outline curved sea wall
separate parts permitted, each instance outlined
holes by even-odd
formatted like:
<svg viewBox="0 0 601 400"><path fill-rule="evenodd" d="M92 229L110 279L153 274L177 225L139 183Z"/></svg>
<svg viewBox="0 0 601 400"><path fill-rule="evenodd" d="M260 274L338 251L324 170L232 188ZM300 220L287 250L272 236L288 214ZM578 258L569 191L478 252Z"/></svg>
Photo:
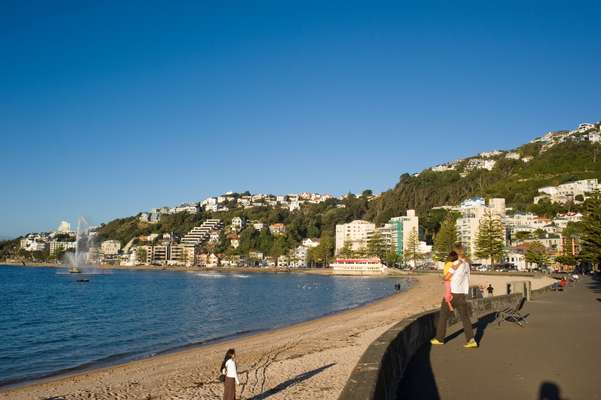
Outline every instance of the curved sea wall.
<svg viewBox="0 0 601 400"><path fill-rule="evenodd" d="M434 310L415 315L400 322L383 334L369 346L355 367L339 398L343 400L397 400L399 388L407 366L421 347L434 337L439 310ZM550 290L550 286L530 292L529 285L523 284L524 292L516 290L513 294L469 300L472 320L491 314L507 307L514 306L524 297L529 298L543 292ZM453 313L448 325L456 324L457 320Z"/></svg>

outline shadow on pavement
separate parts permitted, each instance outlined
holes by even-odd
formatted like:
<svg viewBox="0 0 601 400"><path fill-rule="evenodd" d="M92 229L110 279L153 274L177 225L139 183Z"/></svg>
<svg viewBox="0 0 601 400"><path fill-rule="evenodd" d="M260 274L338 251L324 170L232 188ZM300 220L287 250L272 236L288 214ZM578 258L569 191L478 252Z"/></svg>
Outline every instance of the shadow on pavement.
<svg viewBox="0 0 601 400"><path fill-rule="evenodd" d="M475 329L474 338L479 345L484 336L485 331L490 324L496 320L496 313L491 313L479 318L472 326L473 329ZM463 329L461 329L445 337L445 342L451 341L463 333Z"/></svg>
<svg viewBox="0 0 601 400"><path fill-rule="evenodd" d="M431 344L427 343L419 349L408 364L402 381L399 386L397 399L407 399L440 400L440 397L432 369L430 358Z"/></svg>
<svg viewBox="0 0 601 400"><path fill-rule="evenodd" d="M539 395L538 400L562 400L560 393L560 389L558 385L552 382L547 382L542 383L539 390Z"/></svg>
<svg viewBox="0 0 601 400"><path fill-rule="evenodd" d="M279 384L276 386L264 392L249 398L249 400L258 400L265 399L282 391L292 386L308 379L335 365L335 362L310 371L305 372Z"/></svg>

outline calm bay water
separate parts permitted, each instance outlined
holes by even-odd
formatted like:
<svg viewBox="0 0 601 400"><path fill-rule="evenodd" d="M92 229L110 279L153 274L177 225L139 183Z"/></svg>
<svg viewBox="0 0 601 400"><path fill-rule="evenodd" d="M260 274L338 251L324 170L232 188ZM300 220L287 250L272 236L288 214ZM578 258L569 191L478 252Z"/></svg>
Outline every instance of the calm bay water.
<svg viewBox="0 0 601 400"><path fill-rule="evenodd" d="M65 274L59 269L43 268L0 267L0 386L39 378L75 370L124 362L179 348L286 325L310 319L363 304L391 294L397 281L386 278L339 277L297 274L221 274L115 270L108 274L89 276L89 283L76 282L77 276ZM408 281L402 281L403 288L408 288Z"/></svg>

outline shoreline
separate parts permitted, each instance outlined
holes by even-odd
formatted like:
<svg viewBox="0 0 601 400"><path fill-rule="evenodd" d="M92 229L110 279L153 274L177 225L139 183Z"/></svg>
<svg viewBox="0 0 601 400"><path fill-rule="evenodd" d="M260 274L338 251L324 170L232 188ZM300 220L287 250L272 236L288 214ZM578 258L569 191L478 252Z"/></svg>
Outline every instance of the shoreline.
<svg viewBox="0 0 601 400"><path fill-rule="evenodd" d="M336 276L375 277L381 278L384 277L409 277L419 275L411 272L393 269L389 269L386 273L368 273L364 274L335 272L330 268L294 268L260 267L222 267L208 268L196 267L174 266L165 267L149 265L130 266L112 265L103 264L95 266L97 269L105 271L112 270L135 271L171 272L208 273L268 273L284 274L291 273ZM25 265L15 262L9 262L1 261L0 268L4 266L27 268L48 268L65 269L69 267L62 264L52 263L30 263Z"/></svg>
<svg viewBox="0 0 601 400"><path fill-rule="evenodd" d="M324 319L348 312L357 310L384 302L391 298L410 291L413 287L417 280L413 277L405 277L408 282L408 286L406 290L400 292L396 292L367 302L361 303L351 307L327 313L305 320L288 324L274 326L270 328L258 329L249 331L234 333L220 337L180 346L155 352L149 355L145 355L125 357L120 361L113 363L110 362L94 361L78 366L70 368L65 371L59 371L40 378L28 379L17 382L0 385L0 396L5 392L54 381L73 377L84 374L118 367L159 357L197 350L229 342L236 342L240 340L258 335L273 333L280 330L293 329L298 326L309 324ZM381 278L387 276L375 276Z"/></svg>
<svg viewBox="0 0 601 400"><path fill-rule="evenodd" d="M414 277L410 289L374 301L367 304L294 324L212 343L199 345L120 364L54 376L0 389L0 399L23 400L58 397L65 400L102 399L199 399L219 398L223 385L217 381L217 370L226 349L235 347L241 384L237 389L239 399L269 394L270 399L294 398L299 400L320 399L337 399L357 362L370 344L398 322L413 315L439 307L442 289L439 276L431 274ZM512 277L473 276L473 285L493 282L495 287L502 288ZM533 289L545 285L549 278L532 278Z"/></svg>
<svg viewBox="0 0 601 400"><path fill-rule="evenodd" d="M94 381L116 375L126 375L128 370L144 370L155 365L161 365L168 364L178 359L183 358L212 354L211 359L218 363L226 349L230 347L238 348L241 366L238 368L242 371L246 369L244 364L244 349L249 347L254 348L258 342L261 348L268 344L280 343L279 338L287 338L305 334L311 335L319 331L319 326L338 324L342 321L350 321L359 317L379 312L406 297L421 285L419 279L409 278L412 282L410 287L406 291L392 294L365 304L289 325L251 333L209 343L190 345L189 347L170 350L163 353L119 364L76 371L47 377L5 386L0 389L0 399L36 399L43 395L48 397L50 392L54 392L55 388L61 388L83 382ZM73 396L65 396L65 399L78 399L84 397Z"/></svg>

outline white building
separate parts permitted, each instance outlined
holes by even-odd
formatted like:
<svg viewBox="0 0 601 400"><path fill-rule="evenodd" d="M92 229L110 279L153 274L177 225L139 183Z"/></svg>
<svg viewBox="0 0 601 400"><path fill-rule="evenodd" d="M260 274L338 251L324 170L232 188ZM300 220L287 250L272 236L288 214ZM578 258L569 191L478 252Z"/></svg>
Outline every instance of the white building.
<svg viewBox="0 0 601 400"><path fill-rule="evenodd" d="M372 235L375 230L375 224L367 221L360 220L356 220L346 224L336 225L336 236L335 253L338 255L347 242L353 251L361 250L367 246L368 238Z"/></svg>
<svg viewBox="0 0 601 400"><path fill-rule="evenodd" d="M361 275L366 274L381 274L387 272L387 267L381 263L380 259L376 257L372 258L358 259L347 259L337 258L330 266L333 270L334 273L343 274L357 274Z"/></svg>
<svg viewBox="0 0 601 400"><path fill-rule="evenodd" d="M61 221L56 231L58 232L56 233L70 233L71 231L71 227L69 222L65 221Z"/></svg>
<svg viewBox="0 0 601 400"><path fill-rule="evenodd" d="M67 241L63 241L53 240L49 242L49 250L50 254L56 254L56 252L61 251L65 251L69 249L75 249L76 247L76 241L69 242Z"/></svg>
<svg viewBox="0 0 601 400"><path fill-rule="evenodd" d="M199 226L195 227L191 230L182 238L181 243L189 245L196 245L201 244L207 241L211 237L211 233L216 231L220 231L223 227L223 223L218 219L208 219Z"/></svg>
<svg viewBox="0 0 601 400"><path fill-rule="evenodd" d="M581 202L586 199L589 195L597 190L601 189L598 182L598 179L587 179L567 183L556 186L543 187L538 189L539 195L534 198L534 203L536 204L543 199L548 199L550 202L555 203Z"/></svg>
<svg viewBox="0 0 601 400"><path fill-rule="evenodd" d="M414 210L407 210L406 215L392 218L381 228L379 230L388 246L394 246L396 253L400 255L406 251L410 236L414 231L417 236L419 229L419 219L416 215Z"/></svg>
<svg viewBox="0 0 601 400"><path fill-rule="evenodd" d="M314 238L307 238L302 240L302 245L309 248L314 248L320 245L320 239Z"/></svg>
<svg viewBox="0 0 601 400"><path fill-rule="evenodd" d="M281 268L285 268L289 267L289 260L288 256L282 255L277 258L277 267Z"/></svg>
<svg viewBox="0 0 601 400"><path fill-rule="evenodd" d="M231 222L232 228L236 230L237 231L239 231L243 229L245 225L245 222L243 218L239 217L234 217Z"/></svg>
<svg viewBox="0 0 601 400"><path fill-rule="evenodd" d="M475 257L477 238L481 219L489 212L496 218L502 220L505 215L505 199L495 198L489 200L489 206L485 205L484 199L480 198L473 198L463 202L458 209L462 216L456 220L456 226L458 239L463 245L467 253L473 261L487 261L485 260L480 260Z"/></svg>
<svg viewBox="0 0 601 400"><path fill-rule="evenodd" d="M118 254L120 249L121 249L121 244L119 241L115 240L106 240L101 243L101 252L105 255L114 255Z"/></svg>

